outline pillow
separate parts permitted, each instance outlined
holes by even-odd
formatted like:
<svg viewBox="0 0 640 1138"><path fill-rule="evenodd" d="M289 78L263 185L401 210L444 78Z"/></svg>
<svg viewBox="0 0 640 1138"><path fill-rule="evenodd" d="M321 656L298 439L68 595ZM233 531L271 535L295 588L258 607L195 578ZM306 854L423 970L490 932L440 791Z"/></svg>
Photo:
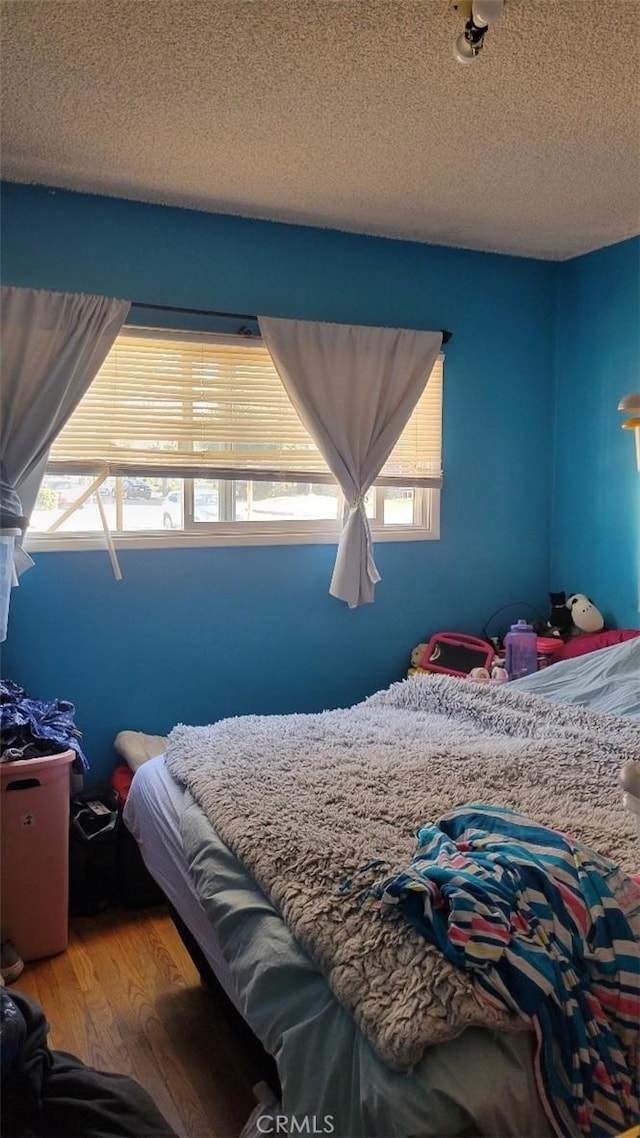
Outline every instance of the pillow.
<svg viewBox="0 0 640 1138"><path fill-rule="evenodd" d="M565 643L561 644L551 657L550 663L556 663L562 660L573 658L599 649L616 645L640 635L640 630L626 629L614 629L574 637Z"/></svg>
<svg viewBox="0 0 640 1138"><path fill-rule="evenodd" d="M147 760L164 752L168 741L166 736L151 735L135 731L126 730L118 733L114 742L114 748L118 754L122 756L132 771L134 771Z"/></svg>

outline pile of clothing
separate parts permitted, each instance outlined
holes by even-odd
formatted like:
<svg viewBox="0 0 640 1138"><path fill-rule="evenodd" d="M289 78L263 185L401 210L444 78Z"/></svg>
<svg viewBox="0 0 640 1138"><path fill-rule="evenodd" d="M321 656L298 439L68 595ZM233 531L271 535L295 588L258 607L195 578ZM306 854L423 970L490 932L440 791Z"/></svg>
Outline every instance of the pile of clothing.
<svg viewBox="0 0 640 1138"><path fill-rule="evenodd" d="M74 723L75 707L71 702L64 700L47 701L31 699L23 688L9 680L0 680L0 762L39 758L69 750L75 751L74 769L81 773L89 769L89 763L80 746L81 733Z"/></svg>
<svg viewBox="0 0 640 1138"><path fill-rule="evenodd" d="M0 986L0 1066L3 1093L0 1102L0 1122L2 1133L10 1138L134 1138L178 1138L143 1087L127 1075L96 1070L69 1053L50 1049L48 1042L49 1026L42 1008L23 993Z"/></svg>
<svg viewBox="0 0 640 1138"><path fill-rule="evenodd" d="M520 1015L536 1032L535 1071L541 1101L556 1135L578 1134L591 1138L617 1135L640 1120L639 1052L640 996L640 887L611 862L570 836L545 827L509 809L488 804L466 804L418 831L418 848L410 864L400 873L376 884L365 903L385 916L399 912L455 965L473 974L477 998Z"/></svg>

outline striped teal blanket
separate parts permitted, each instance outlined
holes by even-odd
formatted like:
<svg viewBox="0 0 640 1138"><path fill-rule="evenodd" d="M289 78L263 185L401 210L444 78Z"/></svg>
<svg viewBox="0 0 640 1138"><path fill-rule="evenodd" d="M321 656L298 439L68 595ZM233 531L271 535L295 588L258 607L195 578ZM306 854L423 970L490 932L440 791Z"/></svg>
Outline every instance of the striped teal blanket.
<svg viewBox="0 0 640 1138"><path fill-rule="evenodd" d="M558 1136L581 1135L598 1138L615 1134L640 1121L639 1099L640 967L640 888L612 863L566 835L541 826L512 811L482 804L459 807L418 832L418 850L405 871L376 885L371 894L384 915L398 910L454 964L472 974L478 997L497 1007L514 1011L533 1027L536 1035L536 1075L542 1103Z"/></svg>

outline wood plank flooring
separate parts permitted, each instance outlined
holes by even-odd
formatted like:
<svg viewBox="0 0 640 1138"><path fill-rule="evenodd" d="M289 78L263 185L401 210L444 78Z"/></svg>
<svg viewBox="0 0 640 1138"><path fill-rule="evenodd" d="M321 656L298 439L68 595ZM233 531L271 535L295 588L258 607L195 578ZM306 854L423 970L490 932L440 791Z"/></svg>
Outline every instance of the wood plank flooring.
<svg viewBox="0 0 640 1138"><path fill-rule="evenodd" d="M71 919L68 951L50 959L28 963L14 986L40 1003L51 1025L50 1047L71 1052L91 1066L132 1075L149 1093L180 1138L235 1138L255 1105L251 1087L261 1078L224 1004L205 989L165 907L132 912L114 906L96 916Z"/></svg>

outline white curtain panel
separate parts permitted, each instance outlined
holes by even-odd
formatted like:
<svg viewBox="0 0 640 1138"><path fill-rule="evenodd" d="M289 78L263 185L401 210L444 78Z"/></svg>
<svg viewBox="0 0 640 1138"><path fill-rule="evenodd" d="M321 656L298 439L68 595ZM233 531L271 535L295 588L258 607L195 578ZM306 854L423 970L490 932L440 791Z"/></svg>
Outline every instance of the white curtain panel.
<svg viewBox="0 0 640 1138"><path fill-rule="evenodd" d="M339 483L348 504L348 515L340 539L329 592L352 608L374 601L374 588L380 577L374 561L371 535L363 498L388 458L425 387L441 347L442 333L260 317L259 322L262 336L293 405Z"/></svg>
<svg viewBox="0 0 640 1138"><path fill-rule="evenodd" d="M11 514L28 516L34 505L50 446L68 419L98 371L123 324L130 307L130 302L98 296L4 287L0 291L2 350L2 413L0 425L0 502L5 526ZM17 546L16 551L16 570L20 572L31 564L31 559Z"/></svg>
<svg viewBox="0 0 640 1138"><path fill-rule="evenodd" d="M68 419L98 371L123 324L130 307L130 302L97 296L5 287L0 290L2 341L2 421L0 427L0 460L2 464L2 488L7 487L19 494L29 477L46 458L51 444ZM26 514L33 504L24 501L21 507Z"/></svg>

